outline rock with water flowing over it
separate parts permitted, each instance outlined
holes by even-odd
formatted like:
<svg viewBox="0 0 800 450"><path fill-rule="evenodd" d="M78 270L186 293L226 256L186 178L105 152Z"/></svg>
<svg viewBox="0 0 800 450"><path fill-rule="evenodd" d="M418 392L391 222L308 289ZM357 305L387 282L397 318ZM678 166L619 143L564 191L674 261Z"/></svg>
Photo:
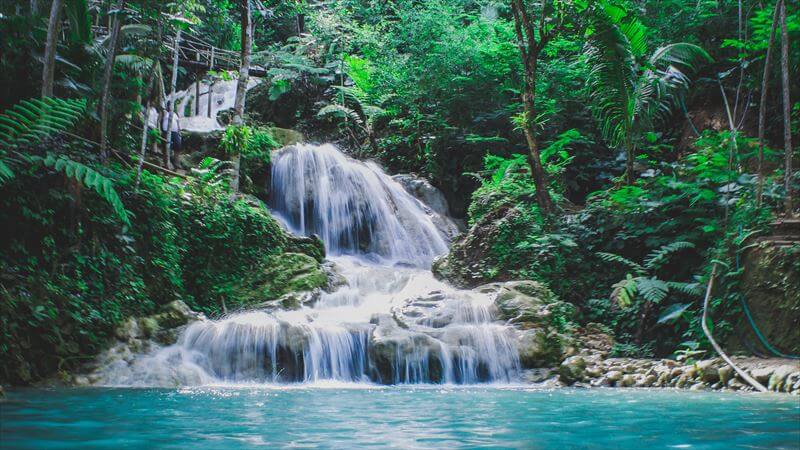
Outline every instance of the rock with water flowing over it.
<svg viewBox="0 0 800 450"><path fill-rule="evenodd" d="M432 185L429 181L421 177L411 174L398 174L391 177L396 181L402 185L404 189L420 201L431 210L432 219L439 230L451 240L456 237L459 233L465 230L465 225L462 221L451 218L446 198L440 190Z"/></svg>

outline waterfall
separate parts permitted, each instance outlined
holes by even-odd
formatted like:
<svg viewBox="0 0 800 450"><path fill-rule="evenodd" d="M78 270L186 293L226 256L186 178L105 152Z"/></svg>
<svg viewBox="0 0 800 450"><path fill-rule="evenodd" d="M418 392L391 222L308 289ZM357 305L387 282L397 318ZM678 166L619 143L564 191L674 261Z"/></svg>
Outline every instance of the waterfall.
<svg viewBox="0 0 800 450"><path fill-rule="evenodd" d="M413 266L428 267L434 257L447 252L447 243L420 202L373 163L363 163L349 158L332 146L299 145L287 148L273 157L270 207L284 218L295 232L306 235L315 234L321 237L330 255L355 254L373 255L392 263L403 263Z"/></svg>
<svg viewBox="0 0 800 450"><path fill-rule="evenodd" d="M291 311L247 311L212 321L197 321L186 328L176 344L134 362L130 371L106 379L107 384L198 384L218 382L276 383L333 381L354 382L377 382L385 384L515 382L521 369L513 329L496 321L492 294L481 291L458 290L434 278L429 269L433 258L448 251L447 237L437 226L436 214L373 163L352 160L331 145L304 145L289 147L273 155L270 209L295 233L321 236L336 270L348 283L333 292L322 292L315 304Z"/></svg>

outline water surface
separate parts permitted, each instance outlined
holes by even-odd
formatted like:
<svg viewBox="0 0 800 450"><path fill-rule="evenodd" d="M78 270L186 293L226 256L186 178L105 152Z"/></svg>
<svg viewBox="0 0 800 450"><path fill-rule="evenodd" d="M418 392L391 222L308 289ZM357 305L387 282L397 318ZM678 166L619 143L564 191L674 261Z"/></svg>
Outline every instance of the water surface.
<svg viewBox="0 0 800 450"><path fill-rule="evenodd" d="M0 448L133 448L200 448L219 449L242 448L381 448L426 449L461 448L592 449L692 448L701 449L762 448L800 449L800 398L782 395L741 394L656 390L569 389L541 390L520 388L411 386L407 387L311 387L299 384L276 387L211 387L176 389L85 388L44 390L12 390L0 405L2 416Z"/></svg>

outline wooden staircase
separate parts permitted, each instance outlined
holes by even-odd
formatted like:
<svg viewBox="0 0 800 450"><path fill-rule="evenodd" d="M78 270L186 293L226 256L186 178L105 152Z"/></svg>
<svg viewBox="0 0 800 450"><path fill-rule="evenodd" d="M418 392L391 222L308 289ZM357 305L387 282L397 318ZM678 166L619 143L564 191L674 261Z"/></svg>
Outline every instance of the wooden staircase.
<svg viewBox="0 0 800 450"><path fill-rule="evenodd" d="M789 247L795 245L800 245L800 218L779 218L770 224L771 230L771 234L766 236L761 237L756 241L766 243L769 245L780 247Z"/></svg>

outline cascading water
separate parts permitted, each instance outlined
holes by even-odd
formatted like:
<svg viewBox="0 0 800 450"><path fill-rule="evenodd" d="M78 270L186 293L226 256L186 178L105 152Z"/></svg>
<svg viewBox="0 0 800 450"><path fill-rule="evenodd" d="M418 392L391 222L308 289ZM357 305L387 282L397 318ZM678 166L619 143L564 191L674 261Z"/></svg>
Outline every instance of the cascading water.
<svg viewBox="0 0 800 450"><path fill-rule="evenodd" d="M139 358L124 371L111 371L104 381L108 384L172 385L223 382L316 382L330 380L350 382L411 383L440 383L513 382L521 370L513 329L494 320L492 294L487 292L457 290L435 279L429 269L434 257L447 251L447 237L437 227L434 214L374 164L352 160L330 145L316 146L306 145L287 148L273 156L270 208L296 233L321 236L337 271L348 283L333 292L323 292L313 306L291 311L252 311L235 314L216 321L200 321L188 326L177 343L145 358Z"/></svg>
<svg viewBox="0 0 800 450"><path fill-rule="evenodd" d="M277 154L272 165L271 208L282 216L295 231L303 235L318 234L331 255L358 254L381 257L385 263L402 263L417 267L429 267L433 257L447 252L447 242L420 203L373 163L362 163L350 159L330 145L317 146L301 145Z"/></svg>

